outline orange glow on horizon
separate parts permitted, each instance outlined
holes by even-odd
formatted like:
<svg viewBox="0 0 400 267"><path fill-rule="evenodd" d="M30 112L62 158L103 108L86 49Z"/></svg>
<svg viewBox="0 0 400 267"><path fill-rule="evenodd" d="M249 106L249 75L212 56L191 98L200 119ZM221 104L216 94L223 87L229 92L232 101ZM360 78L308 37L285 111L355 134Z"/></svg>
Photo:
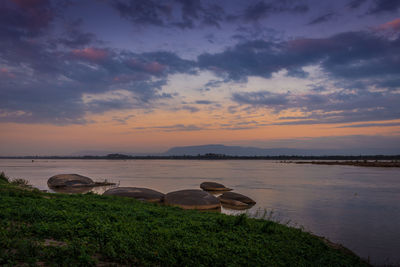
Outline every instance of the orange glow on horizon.
<svg viewBox="0 0 400 267"><path fill-rule="evenodd" d="M185 111L172 111L156 110L150 113L140 112L129 112L135 115L123 123L112 119L126 114L122 112L111 112L98 116L90 116L89 119L96 122L84 125L72 125L58 126L46 124L27 124L5 123L0 135L1 144L4 148L23 145L27 151L34 150L41 154L63 154L57 151L62 151L66 154L84 150L114 150L130 152L162 152L173 146L212 144L229 144L237 142L257 140L270 140L287 139L316 138L324 136L369 135L392 135L400 130L400 126L382 127L375 126L369 127L339 128L347 124L284 125L273 125L276 120L276 115L261 112L249 115L245 113L235 114L224 114L219 111L209 113L203 111L192 113ZM250 123L241 127L233 128L239 125L235 120L239 115L241 123L249 118ZM51 148L44 149L42 143ZM231 123L232 127L225 127ZM395 120L387 122L400 122ZM19 152L23 154L22 147Z"/></svg>

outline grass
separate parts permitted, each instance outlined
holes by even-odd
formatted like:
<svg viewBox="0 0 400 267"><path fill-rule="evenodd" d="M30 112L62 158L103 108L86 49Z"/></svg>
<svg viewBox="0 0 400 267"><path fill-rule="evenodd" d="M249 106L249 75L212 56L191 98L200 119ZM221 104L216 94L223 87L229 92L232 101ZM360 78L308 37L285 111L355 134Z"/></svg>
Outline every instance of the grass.
<svg viewBox="0 0 400 267"><path fill-rule="evenodd" d="M368 265L351 252L333 247L319 238L295 228L291 228L271 221L248 218L246 215L230 216L218 213L193 211L142 202L127 198L95 195L90 193L83 195L49 194L10 183L4 174L0 178L0 266L28 265L71 266L119 265L140 266L317 266L364 266Z"/></svg>
<svg viewBox="0 0 400 267"><path fill-rule="evenodd" d="M18 178L10 179L10 178L6 176L4 172L1 172L0 175L0 183L2 182L7 183L11 183L9 184L16 185L22 187L29 188L33 188L29 185L29 181L25 180L26 179Z"/></svg>

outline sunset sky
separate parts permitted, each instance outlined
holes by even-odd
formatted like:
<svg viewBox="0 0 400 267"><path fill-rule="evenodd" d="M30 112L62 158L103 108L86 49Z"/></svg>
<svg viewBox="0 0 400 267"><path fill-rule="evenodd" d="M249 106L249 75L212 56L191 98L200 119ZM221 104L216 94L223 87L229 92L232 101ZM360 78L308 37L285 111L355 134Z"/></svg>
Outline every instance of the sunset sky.
<svg viewBox="0 0 400 267"><path fill-rule="evenodd" d="M291 0L247 1L239 0L215 1L185 0L1 0L0 6L0 155L66 155L80 151L95 150L116 152L147 153L161 152L173 146L213 144L237 145L262 147L325 148L342 149L364 147L379 148L383 152L400 148L400 0L341 0L333 1Z"/></svg>

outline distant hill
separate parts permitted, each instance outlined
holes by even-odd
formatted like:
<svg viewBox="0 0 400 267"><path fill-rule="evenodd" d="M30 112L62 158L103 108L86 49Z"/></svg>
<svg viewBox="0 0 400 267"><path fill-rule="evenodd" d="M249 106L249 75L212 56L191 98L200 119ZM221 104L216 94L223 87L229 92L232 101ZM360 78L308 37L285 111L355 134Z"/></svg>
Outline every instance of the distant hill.
<svg viewBox="0 0 400 267"><path fill-rule="evenodd" d="M174 147L165 152L163 155L203 155L208 153L229 155L232 156L268 156L291 155L313 156L322 155L332 155L332 151L324 150L320 150L284 148L270 148L268 149L252 147L231 146L227 146L219 144L213 144L211 145L189 146L178 147Z"/></svg>
<svg viewBox="0 0 400 267"><path fill-rule="evenodd" d="M129 156L181 156L185 155L189 156L193 156L209 154L221 154L229 156L309 156L326 156L339 155L348 156L371 155L400 155L400 150L394 146L394 149L365 148L355 149L357 148L347 149L308 149L286 148L262 148L238 146L228 146L220 144L208 144L206 145L173 147L163 153L134 153L114 151L90 150L77 152L69 155L74 157L78 156L105 156L111 154L121 154Z"/></svg>
<svg viewBox="0 0 400 267"><path fill-rule="evenodd" d="M368 148L336 149L307 149L285 148L261 148L253 147L231 146L227 146L219 144L212 144L208 145L191 146L173 147L161 155L169 156L174 155L203 155L208 153L229 155L230 156L279 156L283 155L290 156L321 156L342 155L346 156L355 155L353 156L362 155L398 155L400 152L397 148L390 149Z"/></svg>

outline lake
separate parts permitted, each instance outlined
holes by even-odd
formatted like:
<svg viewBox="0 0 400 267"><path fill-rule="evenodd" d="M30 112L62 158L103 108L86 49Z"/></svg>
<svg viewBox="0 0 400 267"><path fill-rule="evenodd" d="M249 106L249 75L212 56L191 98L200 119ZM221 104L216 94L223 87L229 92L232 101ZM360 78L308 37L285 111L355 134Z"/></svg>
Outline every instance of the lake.
<svg viewBox="0 0 400 267"><path fill-rule="evenodd" d="M302 227L306 230L320 236L324 236L336 243L341 243L365 259L369 258L373 264L387 264L400 265L400 168L375 168L348 166L335 166L298 164L259 160L224 160L218 161L198 160L42 160L0 159L0 171L4 171L10 177L27 179L32 185L40 189L47 189L47 179L55 174L66 173L76 173L90 177L95 180L107 179L125 186L147 187L166 193L181 189L197 189L203 181L214 181L223 184L255 200L257 204L246 212L251 216L259 216L266 210L274 219L293 226ZM223 213L233 214L241 212L222 208Z"/></svg>

